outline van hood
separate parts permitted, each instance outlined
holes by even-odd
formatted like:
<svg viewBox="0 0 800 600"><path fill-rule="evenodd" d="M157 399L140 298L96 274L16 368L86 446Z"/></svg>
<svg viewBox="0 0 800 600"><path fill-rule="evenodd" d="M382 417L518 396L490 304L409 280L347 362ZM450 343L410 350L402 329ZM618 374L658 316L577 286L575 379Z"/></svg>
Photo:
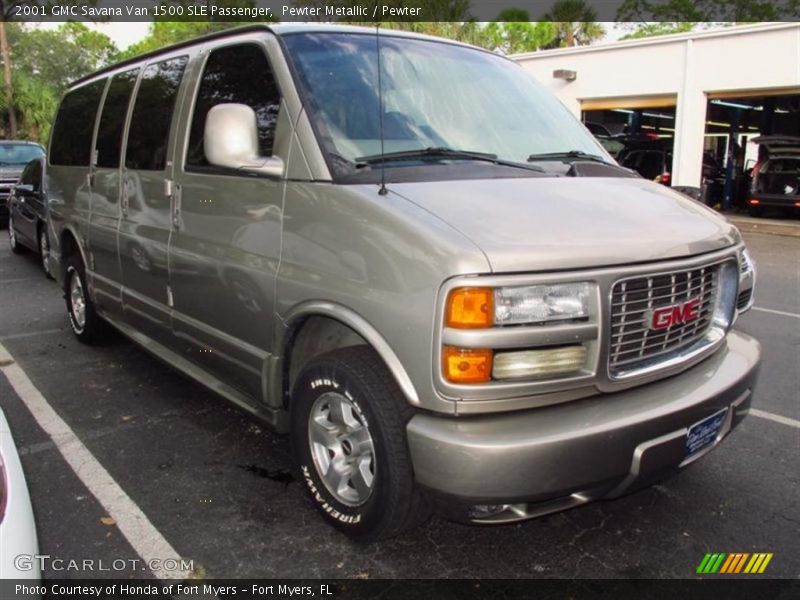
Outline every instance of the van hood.
<svg viewBox="0 0 800 600"><path fill-rule="evenodd" d="M734 245L741 240L738 230L712 210L667 187L639 178L542 178L395 183L389 185L390 190L433 214L466 236L484 252L494 272L518 272L575 269L653 261L698 255Z"/></svg>

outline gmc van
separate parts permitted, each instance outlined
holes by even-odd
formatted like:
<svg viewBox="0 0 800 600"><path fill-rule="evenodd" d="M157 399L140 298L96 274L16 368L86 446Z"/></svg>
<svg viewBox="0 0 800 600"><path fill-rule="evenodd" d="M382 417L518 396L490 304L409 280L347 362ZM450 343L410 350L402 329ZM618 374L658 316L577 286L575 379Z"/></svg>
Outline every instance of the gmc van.
<svg viewBox="0 0 800 600"><path fill-rule="evenodd" d="M470 523L507 523L623 494L691 464L717 445L748 413L760 358L759 343L731 328L752 301L754 270L737 229L702 205L618 166L575 118L515 62L477 48L412 34L322 25L258 26L212 35L123 62L74 83L61 103L48 153L53 270L63 286L69 320L78 340L92 343L111 325L160 358L291 437L298 473L324 519L354 538L372 540L397 535L433 511Z"/></svg>

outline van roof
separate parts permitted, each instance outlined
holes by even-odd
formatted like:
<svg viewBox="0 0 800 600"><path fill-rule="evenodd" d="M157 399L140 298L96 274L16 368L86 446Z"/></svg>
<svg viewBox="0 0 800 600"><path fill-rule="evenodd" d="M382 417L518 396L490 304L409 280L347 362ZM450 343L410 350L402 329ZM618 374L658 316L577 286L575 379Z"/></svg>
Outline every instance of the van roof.
<svg viewBox="0 0 800 600"><path fill-rule="evenodd" d="M198 37L142 54L110 65L76 80L69 84L71 88L124 66L138 63L163 54L182 48L194 46L215 40L258 31L270 32L278 36L283 36L298 33L324 33L329 32L344 33L373 34L377 32L381 35L429 40L434 41L473 48L487 52L487 50L449 39L401 30L391 29L379 29L361 26L329 24L293 23L259 24L232 28Z"/></svg>

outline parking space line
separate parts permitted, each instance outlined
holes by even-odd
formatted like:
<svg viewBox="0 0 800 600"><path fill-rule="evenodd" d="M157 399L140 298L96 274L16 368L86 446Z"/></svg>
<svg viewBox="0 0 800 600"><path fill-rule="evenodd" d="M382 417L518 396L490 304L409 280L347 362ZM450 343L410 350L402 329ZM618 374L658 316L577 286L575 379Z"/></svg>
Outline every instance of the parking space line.
<svg viewBox="0 0 800 600"><path fill-rule="evenodd" d="M783 311L773 309L761 308L753 305L752 310L762 312L784 316L800 319L800 314Z"/></svg>
<svg viewBox="0 0 800 600"><path fill-rule="evenodd" d="M757 409L751 408L749 412L751 415L782 424L800 429L800 421L790 418Z"/></svg>
<svg viewBox="0 0 800 600"><path fill-rule="evenodd" d="M24 278L7 279L2 282L5 284L11 284L27 282L39 279L42 279L39 277L26 277Z"/></svg>
<svg viewBox="0 0 800 600"><path fill-rule="evenodd" d="M48 330L32 331L6 335L4 336L0 336L0 341L20 339L24 338L37 336L42 335L50 335L58 333L62 333L66 331L66 329L50 329Z"/></svg>
<svg viewBox="0 0 800 600"><path fill-rule="evenodd" d="M60 416L55 411L2 344L0 342L0 369L42 429L49 435L64 458L79 478L113 519L123 535L147 565L150 561L176 559L178 566L182 564L181 557L153 525L142 511L116 482ZM172 571L154 571L154 576L165 579L184 579L190 575L189 571L180 569Z"/></svg>

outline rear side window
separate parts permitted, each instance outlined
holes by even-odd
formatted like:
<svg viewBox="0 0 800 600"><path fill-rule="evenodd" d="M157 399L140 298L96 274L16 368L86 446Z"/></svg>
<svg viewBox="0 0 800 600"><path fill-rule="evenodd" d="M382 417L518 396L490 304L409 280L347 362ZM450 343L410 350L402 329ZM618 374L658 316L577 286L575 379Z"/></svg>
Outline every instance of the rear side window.
<svg viewBox="0 0 800 600"><path fill-rule="evenodd" d="M211 108L221 103L238 103L250 106L256 114L258 127L259 151L262 156L272 156L273 150L275 129L280 106L280 94L264 50L256 45L248 44L222 48L214 51L209 57L203 74L195 105L186 160L187 166L202 167L209 165L204 152L204 132L206 117Z"/></svg>
<svg viewBox="0 0 800 600"><path fill-rule="evenodd" d="M50 148L50 164L64 166L89 166L96 113L106 80L100 80L70 92L63 98L53 129Z"/></svg>
<svg viewBox="0 0 800 600"><path fill-rule="evenodd" d="M103 168L119 168L123 131L130 100L139 71L139 69L134 69L115 75L112 79L104 102L98 132L96 145L97 151L97 166Z"/></svg>
<svg viewBox="0 0 800 600"><path fill-rule="evenodd" d="M126 153L125 166L130 169L153 170L164 170L166 163L167 147L172 117L179 87L188 60L186 56L151 64L144 70L136 97L129 130Z"/></svg>

